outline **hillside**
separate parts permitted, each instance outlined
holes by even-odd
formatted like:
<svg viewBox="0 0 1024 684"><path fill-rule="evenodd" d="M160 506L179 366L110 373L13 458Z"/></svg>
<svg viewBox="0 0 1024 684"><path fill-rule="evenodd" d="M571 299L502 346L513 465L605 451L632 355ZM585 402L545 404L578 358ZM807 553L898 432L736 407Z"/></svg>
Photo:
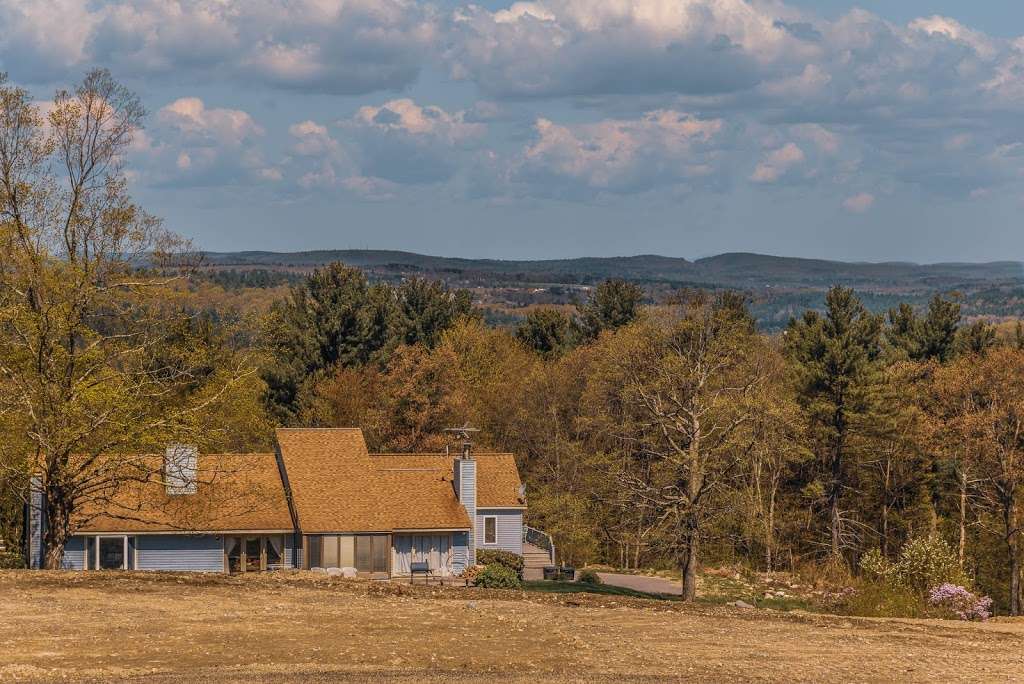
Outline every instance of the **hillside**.
<svg viewBox="0 0 1024 684"><path fill-rule="evenodd" d="M492 313L494 322L512 322L529 306L570 304L582 297L581 291L607 278L622 277L644 286L653 302L683 288L730 289L746 292L762 328L776 329L806 308L820 308L827 287L837 284L853 287L872 310L883 311L903 301L922 307L934 293L960 296L966 316L1004 320L1024 314L1024 264L1015 261L921 264L902 262L846 262L744 253L730 253L691 261L684 258L648 255L541 260L503 260L456 258L387 250L322 250L288 253L257 251L203 253L205 268L214 277L230 276L241 282L243 273L277 274L279 285L315 268L337 261L365 270L374 279L395 281L412 276L438 278L452 286L472 289L479 304Z"/></svg>

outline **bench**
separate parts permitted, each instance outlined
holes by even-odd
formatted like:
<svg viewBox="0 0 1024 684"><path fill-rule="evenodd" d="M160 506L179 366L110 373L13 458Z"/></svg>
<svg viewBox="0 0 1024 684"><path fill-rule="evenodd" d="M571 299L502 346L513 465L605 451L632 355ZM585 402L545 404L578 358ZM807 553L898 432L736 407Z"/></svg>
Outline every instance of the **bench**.
<svg viewBox="0 0 1024 684"><path fill-rule="evenodd" d="M410 583L413 583L417 574L421 574L425 577L425 582L429 584L429 580L433 575L433 573L429 566L428 562L422 561L424 562L410 562Z"/></svg>

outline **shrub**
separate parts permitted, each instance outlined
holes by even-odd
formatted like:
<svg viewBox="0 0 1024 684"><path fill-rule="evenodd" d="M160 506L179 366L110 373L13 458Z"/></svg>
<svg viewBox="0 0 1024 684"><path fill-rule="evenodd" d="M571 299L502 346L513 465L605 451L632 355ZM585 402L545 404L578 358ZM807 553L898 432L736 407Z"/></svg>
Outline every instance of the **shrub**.
<svg viewBox="0 0 1024 684"><path fill-rule="evenodd" d="M955 616L962 620L987 620L991 615L992 599L988 597L980 597L974 594L964 587L949 583L945 583L934 588L929 592L928 603L934 607L946 611L949 616Z"/></svg>
<svg viewBox="0 0 1024 684"><path fill-rule="evenodd" d="M474 579L474 585L479 587L492 588L517 589L521 587L521 583L519 577L515 571L503 565L495 563L486 566Z"/></svg>
<svg viewBox="0 0 1024 684"><path fill-rule="evenodd" d="M968 581L960 566L957 555L947 543L937 535L924 538L912 539L904 545L895 564L896 580L902 585L923 595L931 588L946 583L965 585Z"/></svg>
<svg viewBox="0 0 1024 684"><path fill-rule="evenodd" d="M595 569L591 568L587 568L580 571L577 576L576 581L580 583L595 585L601 585L603 582Z"/></svg>
<svg viewBox="0 0 1024 684"><path fill-rule="evenodd" d="M937 535L909 540L903 547L895 562L889 561L877 550L870 551L863 556L860 562L860 569L865 580L893 587L902 587L923 596L933 587L947 583L965 585L968 581L959 565L958 558L950 546Z"/></svg>
<svg viewBox="0 0 1024 684"><path fill-rule="evenodd" d="M523 557L517 554L502 550L485 549L487 550L477 550L477 563L484 565L500 565L508 568L521 578L524 565L524 561Z"/></svg>
<svg viewBox="0 0 1024 684"><path fill-rule="evenodd" d="M5 551L0 553L0 569L20 569L25 567L24 557L18 552Z"/></svg>

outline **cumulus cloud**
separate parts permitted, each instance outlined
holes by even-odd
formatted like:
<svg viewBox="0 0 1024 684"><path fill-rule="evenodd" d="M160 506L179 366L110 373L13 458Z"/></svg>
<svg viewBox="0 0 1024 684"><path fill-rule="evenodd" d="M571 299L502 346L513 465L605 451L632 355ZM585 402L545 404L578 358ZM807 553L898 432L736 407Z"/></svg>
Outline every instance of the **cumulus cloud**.
<svg viewBox="0 0 1024 684"><path fill-rule="evenodd" d="M328 124L307 120L291 125L288 130L291 140L289 165L299 187L305 190L327 189L342 190L367 199L378 200L395 198L401 185L442 184L473 165L473 158L478 155L487 129L486 124L468 120L467 111L448 111L440 107L420 104L409 98L400 98L377 105L362 106L350 117Z"/></svg>
<svg viewBox="0 0 1024 684"><path fill-rule="evenodd" d="M755 183L773 183L777 181L791 169L805 161L806 157L802 149L794 143L790 142L785 145L767 154L762 162L757 165L751 177Z"/></svg>
<svg viewBox="0 0 1024 684"><path fill-rule="evenodd" d="M404 98L389 101L379 106L362 106L351 119L341 123L346 135L351 140L358 165L364 175L398 183L417 184L447 181L464 165L486 130L486 124L467 121L466 111L449 112L439 107L419 105L411 99Z"/></svg>
<svg viewBox="0 0 1024 684"><path fill-rule="evenodd" d="M1014 146L1024 142L1019 122L1024 114L1024 40L993 37L946 16L925 16L900 25L858 8L829 20L777 0L511 0L504 5L420 0L53 0L0 0L0 66L18 82L67 81L92 64L108 65L119 78L143 77L159 93L184 83L225 83L256 96L269 88L286 88L301 94L325 93L360 95L341 120L327 121L319 99L310 112L299 108L292 125L268 131L231 101L212 104L176 91L134 150L147 164L140 174L167 182L277 182L306 189L329 188L376 198L394 196L402 185L451 184L481 195L505 192L584 197L679 186L726 187L733 181L761 184L817 183L876 188L902 184L937 194L966 198L981 188L989 193L1024 180L1024 161ZM422 69L444 70L473 91L466 103L437 107L406 96ZM714 126L694 135L681 128Z"/></svg>
<svg viewBox="0 0 1024 684"><path fill-rule="evenodd" d="M716 151L713 143L723 130L723 121L716 119L700 119L685 113L659 109L634 120L605 120L590 124L560 125L542 117L535 124L536 138L524 151L514 174L515 180L524 182L538 192L546 194L592 194L596 192L629 193L645 191L658 186L692 182L711 175L716 171Z"/></svg>
<svg viewBox="0 0 1024 684"><path fill-rule="evenodd" d="M167 104L155 114L156 125L147 133L136 138L132 151L141 170L140 178L156 185L213 186L242 182L272 182L282 179L281 171L265 161L261 143L266 131L245 111L227 108L210 107L199 97L184 97Z"/></svg>
<svg viewBox="0 0 1024 684"><path fill-rule="evenodd" d="M0 0L0 63L24 81L60 78L99 63L122 75L162 75L178 78L187 73L191 79L221 78L317 92L356 94L405 87L415 80L437 37L433 9L411 0L213 0L113 0L106 2Z"/></svg>
<svg viewBox="0 0 1024 684"><path fill-rule="evenodd" d="M568 0L540 0L536 2L516 2L508 8L494 12L472 5L455 10L450 22L451 44L444 57L454 77L473 80L486 91L500 97L517 97L674 92L698 94L735 92L756 85L765 75L795 61L811 59L820 52L819 47L777 24L777 19L744 0L645 0L627 3Z"/></svg>
<svg viewBox="0 0 1024 684"><path fill-rule="evenodd" d="M875 204L875 196L869 193L861 193L848 197L843 202L843 207L849 211L855 213L863 213L869 210Z"/></svg>

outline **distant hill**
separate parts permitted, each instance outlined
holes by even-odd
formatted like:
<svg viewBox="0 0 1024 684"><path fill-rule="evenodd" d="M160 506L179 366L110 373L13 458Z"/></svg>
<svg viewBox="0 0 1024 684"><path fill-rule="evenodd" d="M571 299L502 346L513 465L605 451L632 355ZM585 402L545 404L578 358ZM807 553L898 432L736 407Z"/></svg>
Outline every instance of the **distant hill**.
<svg viewBox="0 0 1024 684"><path fill-rule="evenodd" d="M764 330L777 330L807 309L822 309L826 290L836 284L853 287L870 311L883 312L903 301L920 308L936 293L959 297L965 317L998 320L1024 318L1024 265L1018 262L916 264L904 262L846 262L740 253L730 253L691 261L683 258L648 255L542 260L503 260L455 258L386 250L322 250L288 253L257 251L204 253L205 268L211 280L228 287L265 287L292 283L304 273L336 261L362 269L373 279L395 282L414 275L442 280L452 287L470 288L491 322L508 325L520 319L531 306L570 305L586 297L583 290L613 276L642 284L651 301L660 301L682 288L742 290L747 296L753 313Z"/></svg>
<svg viewBox="0 0 1024 684"><path fill-rule="evenodd" d="M609 277L620 277L641 282L686 283L698 285L741 287L827 287L832 283L886 290L922 287L932 289L959 285L1016 281L1024 283L1024 264L1015 262L917 264L904 262L865 263L783 257L746 253L731 253L690 261L684 258L647 255L620 257L587 257L551 260L503 260L444 257L389 250L321 250L289 253L256 251L238 252L208 252L203 255L213 268L253 267L307 270L338 261L360 268L396 272L427 272L471 276L489 275L503 280L547 282L596 282Z"/></svg>

